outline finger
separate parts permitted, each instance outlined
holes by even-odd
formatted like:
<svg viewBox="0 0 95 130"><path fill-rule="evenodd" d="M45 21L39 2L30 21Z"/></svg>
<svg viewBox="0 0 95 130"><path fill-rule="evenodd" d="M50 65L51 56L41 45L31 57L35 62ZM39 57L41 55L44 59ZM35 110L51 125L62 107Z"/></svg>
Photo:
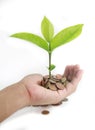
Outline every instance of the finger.
<svg viewBox="0 0 95 130"><path fill-rule="evenodd" d="M62 90L58 90L58 92L60 96L59 97L60 101L61 101L65 98L70 95L76 90L76 86L74 86L70 83L67 84L69 85L65 86L67 87Z"/></svg>
<svg viewBox="0 0 95 130"><path fill-rule="evenodd" d="M59 98L60 102L61 101L68 96L68 92L66 88L62 89L64 90L58 90Z"/></svg>
<svg viewBox="0 0 95 130"><path fill-rule="evenodd" d="M78 84L81 79L83 74L83 70L78 70L73 78L71 82L74 86L78 85Z"/></svg>
<svg viewBox="0 0 95 130"><path fill-rule="evenodd" d="M66 96L68 96L74 92L75 92L76 89L80 80L81 80L83 72L83 70L78 70L75 77L74 76L71 82L67 84L66 88L67 92L66 90Z"/></svg>
<svg viewBox="0 0 95 130"><path fill-rule="evenodd" d="M58 90L58 92L60 96L60 100L61 100L73 93L76 89L78 84L82 77L83 71L84 70L78 70L75 77L73 78L71 82L67 84L66 88L62 90Z"/></svg>
<svg viewBox="0 0 95 130"><path fill-rule="evenodd" d="M71 81L75 75L76 73L79 69L80 68L79 65L72 65L70 66L68 71L69 71L67 78L70 82Z"/></svg>
<svg viewBox="0 0 95 130"><path fill-rule="evenodd" d="M69 69L68 80L71 81L75 75L76 73L79 69L80 68L79 65L71 65Z"/></svg>
<svg viewBox="0 0 95 130"><path fill-rule="evenodd" d="M65 67L65 70L63 76L67 77L69 73L69 71L70 65L69 65Z"/></svg>
<svg viewBox="0 0 95 130"><path fill-rule="evenodd" d="M78 64L74 66L73 71L73 76L76 75L77 71L80 70L80 66Z"/></svg>
<svg viewBox="0 0 95 130"><path fill-rule="evenodd" d="M72 64L69 68L69 72L67 77L68 81L71 81L72 80L74 67Z"/></svg>

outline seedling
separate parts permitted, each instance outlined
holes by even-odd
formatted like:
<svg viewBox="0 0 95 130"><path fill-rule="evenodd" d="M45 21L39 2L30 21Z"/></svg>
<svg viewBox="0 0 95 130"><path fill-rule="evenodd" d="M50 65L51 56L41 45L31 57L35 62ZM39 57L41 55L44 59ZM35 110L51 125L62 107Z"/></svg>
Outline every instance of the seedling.
<svg viewBox="0 0 95 130"><path fill-rule="evenodd" d="M60 46L65 44L73 40L79 36L81 34L82 30L83 24L79 24L72 26L69 27L62 30L54 36L54 29L53 25L47 17L44 17L41 23L41 31L43 35L43 38L37 35L30 33L23 32L19 33L17 33L10 36L12 37L19 38L30 42L33 43L43 49L47 52L48 52L49 60L48 58L49 62L48 69L49 75L49 79L51 79L52 75L51 73L53 69L54 70L55 69L55 65L51 63L52 54L54 50Z"/></svg>

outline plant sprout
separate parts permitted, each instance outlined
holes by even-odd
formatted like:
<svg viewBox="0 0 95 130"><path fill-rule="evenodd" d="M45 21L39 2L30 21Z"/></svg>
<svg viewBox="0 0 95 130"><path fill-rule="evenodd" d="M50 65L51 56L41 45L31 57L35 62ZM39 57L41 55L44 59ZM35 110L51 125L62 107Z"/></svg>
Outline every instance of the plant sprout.
<svg viewBox="0 0 95 130"><path fill-rule="evenodd" d="M41 37L37 35L30 33L25 32L17 33L10 36L12 37L19 38L30 42L33 43L43 49L47 52L48 52L49 60L48 70L49 72L49 78L51 78L52 74L51 76L51 71L54 70L55 66L55 65L51 63L52 52L58 47L67 43L73 40L79 36L81 34L82 30L83 24L79 24L72 26L66 28L62 30L54 36L54 29L53 25L47 17L45 16L42 21L41 24L41 31L43 35L44 38Z"/></svg>

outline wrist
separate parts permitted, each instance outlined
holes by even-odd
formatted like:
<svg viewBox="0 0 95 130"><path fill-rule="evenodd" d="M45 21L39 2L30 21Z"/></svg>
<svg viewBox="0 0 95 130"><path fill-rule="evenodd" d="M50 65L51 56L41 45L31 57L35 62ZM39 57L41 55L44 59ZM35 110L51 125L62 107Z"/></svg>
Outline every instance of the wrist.
<svg viewBox="0 0 95 130"><path fill-rule="evenodd" d="M16 86L20 87L21 93L23 94L21 94L23 98L23 102L24 100L23 105L24 106L30 106L31 104L30 99L30 95L27 89L23 83L21 82L16 83L19 84Z"/></svg>

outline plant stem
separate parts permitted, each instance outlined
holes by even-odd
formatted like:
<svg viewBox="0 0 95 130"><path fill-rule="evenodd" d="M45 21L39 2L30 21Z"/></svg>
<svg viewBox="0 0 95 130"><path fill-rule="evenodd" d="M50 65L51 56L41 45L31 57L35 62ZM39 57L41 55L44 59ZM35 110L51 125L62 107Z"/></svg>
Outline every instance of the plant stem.
<svg viewBox="0 0 95 130"><path fill-rule="evenodd" d="M50 70L51 64L51 45L49 41L49 77L51 80L51 68Z"/></svg>
<svg viewBox="0 0 95 130"><path fill-rule="evenodd" d="M50 68L51 66L51 52L49 52L49 78L51 78L51 72Z"/></svg>

